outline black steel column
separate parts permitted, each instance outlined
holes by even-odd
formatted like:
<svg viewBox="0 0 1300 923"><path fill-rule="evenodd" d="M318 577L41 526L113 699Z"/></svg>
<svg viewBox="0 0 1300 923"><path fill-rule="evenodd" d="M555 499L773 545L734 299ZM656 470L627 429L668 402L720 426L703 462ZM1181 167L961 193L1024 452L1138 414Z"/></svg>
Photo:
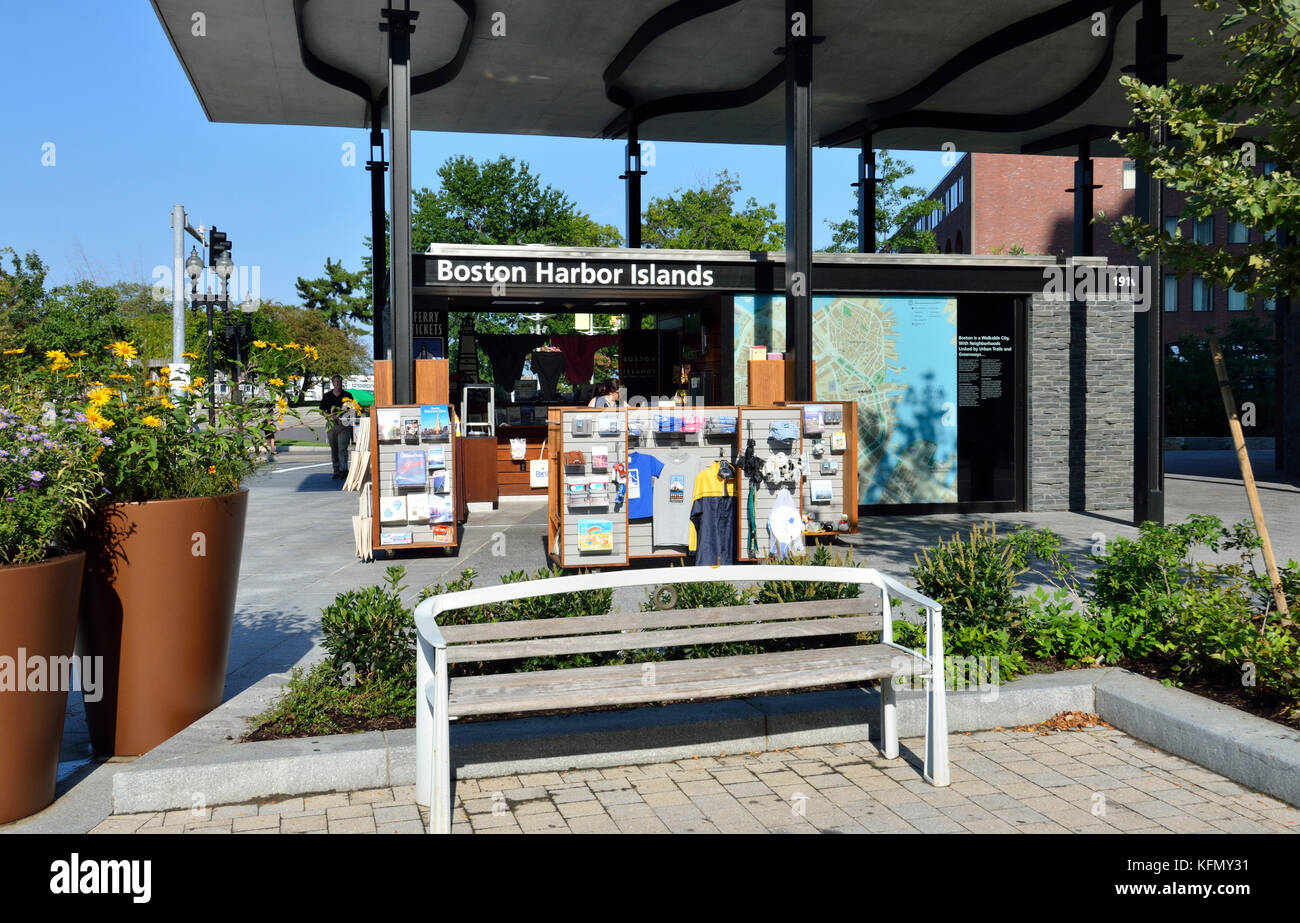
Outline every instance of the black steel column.
<svg viewBox="0 0 1300 923"><path fill-rule="evenodd" d="M1154 252L1143 269L1150 273L1145 281L1150 287L1147 311L1135 313L1134 464L1134 524L1150 521L1163 525L1165 517L1163 458L1163 335L1162 331L1163 281L1160 254ZM1163 86L1167 80L1167 18L1161 15L1161 0L1143 0L1143 15L1137 24L1137 76L1146 85ZM1134 211L1136 216L1157 231L1163 229L1163 207L1161 183L1141 170L1136 185ZM1153 138L1162 137L1163 125L1156 123L1146 126Z"/></svg>
<svg viewBox="0 0 1300 923"><path fill-rule="evenodd" d="M411 404L414 398L412 340L413 333L411 234L410 42L418 12L411 11L407 0L403 10L394 10L391 5L380 13L386 21L379 28L389 36L389 119L392 168L391 175L392 236L391 255L392 320L388 338L393 362L394 403Z"/></svg>
<svg viewBox="0 0 1300 923"><path fill-rule="evenodd" d="M795 400L810 400L812 392L812 207L812 0L786 0L786 238L785 242L786 300L786 350L793 353L795 364Z"/></svg>
<svg viewBox="0 0 1300 923"><path fill-rule="evenodd" d="M1094 184L1094 166L1090 154L1090 141L1080 141L1074 169L1074 186L1065 191L1073 193L1074 201L1073 251L1076 256L1095 256L1093 223L1094 211L1094 190L1101 187Z"/></svg>
<svg viewBox="0 0 1300 923"><path fill-rule="evenodd" d="M1286 471L1287 453L1294 450L1286 438L1288 417L1285 411L1289 404L1287 390L1289 377L1298 373L1291 363L1295 352L1288 348L1288 326L1291 322L1289 316L1292 300L1290 295L1280 292L1275 295L1274 303L1275 339L1276 347L1275 358L1274 443L1274 468L1279 471ZM1290 245L1290 233L1288 229L1278 228L1276 236L1279 251Z"/></svg>
<svg viewBox="0 0 1300 923"><path fill-rule="evenodd" d="M873 253L877 251L876 228L876 172L873 143L873 133L869 128L863 135L861 149L858 160L858 181L852 185L858 189L858 251L864 253Z"/></svg>
<svg viewBox="0 0 1300 923"><path fill-rule="evenodd" d="M370 174L370 182L372 221L371 238L373 338L373 359L387 359L390 345L385 338L385 316L387 309L387 232L384 181L388 165L383 156L383 139L381 121L381 99L372 103L372 123L370 135L370 158L366 163L366 169Z"/></svg>
<svg viewBox="0 0 1300 923"><path fill-rule="evenodd" d="M626 209L627 247L638 248L642 247L641 222L641 176L645 175L645 171L641 169L641 156L637 122L633 114L628 124L625 153L625 171L619 178L626 181Z"/></svg>

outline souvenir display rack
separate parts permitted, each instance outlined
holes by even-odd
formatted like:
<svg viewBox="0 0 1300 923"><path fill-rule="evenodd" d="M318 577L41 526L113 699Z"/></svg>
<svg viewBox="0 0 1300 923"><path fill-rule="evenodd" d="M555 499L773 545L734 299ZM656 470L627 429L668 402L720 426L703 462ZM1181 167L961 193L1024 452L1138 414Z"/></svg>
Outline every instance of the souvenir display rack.
<svg viewBox="0 0 1300 923"><path fill-rule="evenodd" d="M547 454L550 463L547 545L549 559L563 568L621 566L642 558L685 558L688 546L657 541L654 518L628 519L633 490L655 489L655 482L629 484L632 453L649 453L670 469L685 471L683 501L689 510L693 498L695 474L715 461L736 462L736 560L763 560L769 552L767 522L782 487L787 488L804 521L804 535L809 539L857 530L857 407L853 402L825 401L805 405L644 407L620 409L551 408L548 415ZM781 483L762 477L755 491L757 556L748 554L748 482L737 464L751 438L760 464L779 453L804 464L805 475ZM664 498L657 495L653 505L657 513Z"/></svg>
<svg viewBox="0 0 1300 923"><path fill-rule="evenodd" d="M459 545L459 523L464 517L461 477L460 441L456 434L457 419L451 406L444 404L376 406L371 414L370 457L372 549L455 548Z"/></svg>

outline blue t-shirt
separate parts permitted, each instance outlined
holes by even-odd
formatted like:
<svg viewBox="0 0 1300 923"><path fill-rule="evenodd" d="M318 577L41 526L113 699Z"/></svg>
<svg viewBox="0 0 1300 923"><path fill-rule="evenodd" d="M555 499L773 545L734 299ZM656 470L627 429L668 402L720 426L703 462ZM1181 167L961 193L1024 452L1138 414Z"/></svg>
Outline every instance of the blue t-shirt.
<svg viewBox="0 0 1300 923"><path fill-rule="evenodd" d="M653 514L653 479L660 475L664 467L663 463L653 455L633 451L629 457L628 464L628 494L629 498L628 511L629 519L650 518Z"/></svg>

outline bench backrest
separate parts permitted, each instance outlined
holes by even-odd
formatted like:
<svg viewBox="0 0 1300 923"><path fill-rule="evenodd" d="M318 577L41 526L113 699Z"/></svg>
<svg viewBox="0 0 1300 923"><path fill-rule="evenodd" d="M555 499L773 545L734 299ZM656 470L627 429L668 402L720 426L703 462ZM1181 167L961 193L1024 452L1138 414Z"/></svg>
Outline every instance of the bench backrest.
<svg viewBox="0 0 1300 923"><path fill-rule="evenodd" d="M804 565L739 565L709 568L663 568L592 573L476 589L433 597L417 607L416 620L422 641L444 650L447 663L477 662L612 651L880 632L882 642L892 644L890 595L925 609L928 632L927 658L941 652L940 605L891 578L870 569ZM717 581L734 582L771 580L851 584L872 587L862 597L790 603L685 609L459 625L437 625L437 616L444 612L546 595L631 586L662 586Z"/></svg>

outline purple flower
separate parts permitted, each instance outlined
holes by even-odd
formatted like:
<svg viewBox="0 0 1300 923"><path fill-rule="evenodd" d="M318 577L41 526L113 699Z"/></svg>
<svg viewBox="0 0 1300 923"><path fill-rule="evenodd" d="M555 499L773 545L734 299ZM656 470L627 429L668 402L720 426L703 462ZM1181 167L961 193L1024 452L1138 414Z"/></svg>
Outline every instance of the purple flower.
<svg viewBox="0 0 1300 923"><path fill-rule="evenodd" d="M31 473L31 481L34 483L39 483L45 476L44 472L37 470L33 470Z"/></svg>

